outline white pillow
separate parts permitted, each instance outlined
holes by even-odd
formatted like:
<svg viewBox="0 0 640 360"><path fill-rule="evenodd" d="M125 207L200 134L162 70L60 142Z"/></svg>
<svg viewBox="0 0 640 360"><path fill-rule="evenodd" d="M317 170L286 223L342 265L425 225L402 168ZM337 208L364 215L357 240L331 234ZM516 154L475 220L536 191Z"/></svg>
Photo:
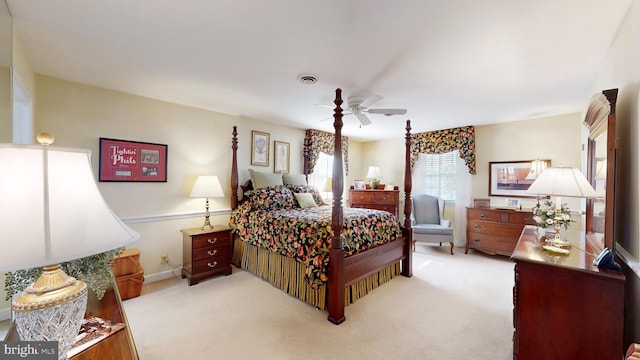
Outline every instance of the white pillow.
<svg viewBox="0 0 640 360"><path fill-rule="evenodd" d="M299 204L301 208L308 208L317 207L317 205L311 193L294 193L294 195Z"/></svg>
<svg viewBox="0 0 640 360"><path fill-rule="evenodd" d="M256 189L264 187L280 185L284 185L282 179L282 175L278 173L278 174L256 171L248 168L252 182L253 188Z"/></svg>

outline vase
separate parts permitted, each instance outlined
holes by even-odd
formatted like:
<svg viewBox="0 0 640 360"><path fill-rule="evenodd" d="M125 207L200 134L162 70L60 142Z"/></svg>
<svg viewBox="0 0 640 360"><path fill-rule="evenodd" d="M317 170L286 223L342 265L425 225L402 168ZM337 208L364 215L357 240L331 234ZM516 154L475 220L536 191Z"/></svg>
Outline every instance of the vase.
<svg viewBox="0 0 640 360"><path fill-rule="evenodd" d="M545 229L544 227L545 233L545 238L547 239L551 239L555 237L556 235L556 231L555 227L546 227Z"/></svg>

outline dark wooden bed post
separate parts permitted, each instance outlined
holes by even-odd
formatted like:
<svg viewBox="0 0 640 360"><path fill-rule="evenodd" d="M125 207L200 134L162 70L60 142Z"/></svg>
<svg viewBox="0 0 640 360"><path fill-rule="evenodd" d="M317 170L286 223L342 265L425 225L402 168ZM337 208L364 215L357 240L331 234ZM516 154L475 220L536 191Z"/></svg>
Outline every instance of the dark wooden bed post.
<svg viewBox="0 0 640 360"><path fill-rule="evenodd" d="M341 96L341 89L337 88L336 93L334 115L334 125L335 133L332 188L333 193L332 226L331 249L329 253L328 296L328 320L335 324L340 324L345 321L344 309L345 307L345 286L344 271L345 253L341 239L343 223L342 195L343 193L343 166L341 142L341 130L343 126L342 117L342 109L340 106L343 102Z"/></svg>
<svg viewBox="0 0 640 360"><path fill-rule="evenodd" d="M232 139L232 162L231 185L231 209L234 210L238 207L238 178L237 155L238 144L237 133L237 126L233 126Z"/></svg>
<svg viewBox="0 0 640 360"><path fill-rule="evenodd" d="M412 242L411 213L412 209L411 196L412 185L411 162L411 145L412 141L411 136L411 129L410 120L407 120L405 140L406 151L405 158L404 190L405 194L404 209L404 226L403 235L407 237L406 248L405 250L407 255L402 261L402 275L408 277L412 277Z"/></svg>

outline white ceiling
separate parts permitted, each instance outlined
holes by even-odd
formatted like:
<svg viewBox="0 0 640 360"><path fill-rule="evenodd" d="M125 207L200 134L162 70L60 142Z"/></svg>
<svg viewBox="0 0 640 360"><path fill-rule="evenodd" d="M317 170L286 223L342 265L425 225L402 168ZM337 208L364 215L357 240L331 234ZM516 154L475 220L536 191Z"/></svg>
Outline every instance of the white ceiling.
<svg viewBox="0 0 640 360"><path fill-rule="evenodd" d="M344 134L360 140L402 137L405 120L410 118L415 132L510 121L584 111L604 60L632 0L439 0L122 0L7 0L24 50L36 73L221 112L302 128L332 129L331 110L315 104L331 104L336 87L343 88L343 96L377 94L385 97L372 107L409 109L404 116L369 115L374 124L360 128L355 116L345 117ZM300 73L314 73L319 79L315 85L304 85L296 80Z"/></svg>

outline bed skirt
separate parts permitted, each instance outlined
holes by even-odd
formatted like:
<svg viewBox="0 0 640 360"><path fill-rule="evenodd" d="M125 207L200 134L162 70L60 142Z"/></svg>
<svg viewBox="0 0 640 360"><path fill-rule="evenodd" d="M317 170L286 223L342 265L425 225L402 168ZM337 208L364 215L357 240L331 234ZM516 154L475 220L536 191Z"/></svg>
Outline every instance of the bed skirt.
<svg viewBox="0 0 640 360"><path fill-rule="evenodd" d="M304 278L304 265L290 258L276 254L265 249L259 248L242 241L234 235L233 246L232 263L277 287L290 295L321 309L326 309L326 292L327 285L325 284L316 289L311 288ZM397 262L367 277L352 284L345 289L345 304L348 305L363 297L376 288L400 274L401 270L400 262Z"/></svg>

